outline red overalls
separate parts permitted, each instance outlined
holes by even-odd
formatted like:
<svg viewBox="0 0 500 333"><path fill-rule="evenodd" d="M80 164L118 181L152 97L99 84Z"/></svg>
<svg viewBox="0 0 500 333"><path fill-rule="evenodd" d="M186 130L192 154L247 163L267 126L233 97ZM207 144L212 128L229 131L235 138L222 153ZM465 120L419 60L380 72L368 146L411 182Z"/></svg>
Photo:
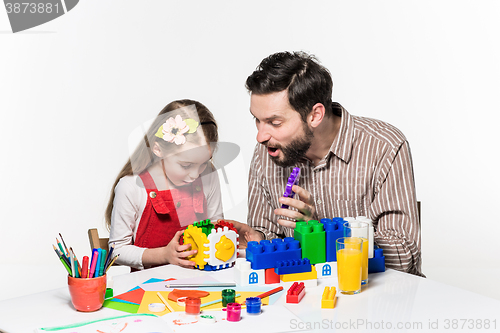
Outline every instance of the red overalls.
<svg viewBox="0 0 500 333"><path fill-rule="evenodd" d="M146 248L156 248L168 245L177 231L185 229L190 224L199 221L207 219L207 204L203 189L201 178L196 179L192 184L175 189L158 191L154 182L149 172L145 171L140 177L145 187L147 194L147 202L141 218L134 243L135 246Z"/></svg>

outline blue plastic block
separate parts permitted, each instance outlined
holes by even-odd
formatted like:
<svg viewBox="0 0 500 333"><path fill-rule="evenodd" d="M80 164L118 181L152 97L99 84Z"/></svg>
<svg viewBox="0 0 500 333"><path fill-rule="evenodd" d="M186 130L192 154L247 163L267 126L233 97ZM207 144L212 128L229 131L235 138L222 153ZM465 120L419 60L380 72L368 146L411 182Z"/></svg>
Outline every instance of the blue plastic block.
<svg viewBox="0 0 500 333"><path fill-rule="evenodd" d="M325 231L326 235L326 244L325 248L326 256L326 262L331 262L336 261L337 257L336 256L336 240L339 238L344 237L344 223L348 222L339 217L335 217L337 218L329 219L325 218L320 221L324 226Z"/></svg>
<svg viewBox="0 0 500 333"><path fill-rule="evenodd" d="M278 261L293 260L301 260L301 250L299 241L298 241L291 237L283 239L263 240L259 243L255 241L248 242L246 252L246 259L251 262L251 268L255 270L262 269L275 268Z"/></svg>
<svg viewBox="0 0 500 333"><path fill-rule="evenodd" d="M310 272L312 271L312 267L310 262L309 259L305 258L301 260L293 260L281 261L277 262L277 264L274 270L276 274L280 275L306 272Z"/></svg>
<svg viewBox="0 0 500 333"><path fill-rule="evenodd" d="M385 256L383 256L383 250L380 248L375 248L374 251L374 257L368 259L368 273L386 272L385 271Z"/></svg>

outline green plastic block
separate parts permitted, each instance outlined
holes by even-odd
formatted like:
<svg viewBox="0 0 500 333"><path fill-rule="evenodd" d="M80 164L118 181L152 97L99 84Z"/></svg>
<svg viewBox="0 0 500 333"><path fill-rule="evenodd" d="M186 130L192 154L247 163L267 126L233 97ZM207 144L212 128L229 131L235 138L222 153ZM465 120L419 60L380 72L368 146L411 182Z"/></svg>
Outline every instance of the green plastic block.
<svg viewBox="0 0 500 333"><path fill-rule="evenodd" d="M214 227L215 226L211 223L210 219L206 219L208 220L203 220L198 222L194 222L193 225L202 229L202 231L207 237L211 232L211 231Z"/></svg>
<svg viewBox="0 0 500 333"><path fill-rule="evenodd" d="M294 231L294 238L300 242L302 250L302 258L308 258L311 264L323 263L326 262L326 236L323 224L316 220L311 220L307 222L297 222Z"/></svg>

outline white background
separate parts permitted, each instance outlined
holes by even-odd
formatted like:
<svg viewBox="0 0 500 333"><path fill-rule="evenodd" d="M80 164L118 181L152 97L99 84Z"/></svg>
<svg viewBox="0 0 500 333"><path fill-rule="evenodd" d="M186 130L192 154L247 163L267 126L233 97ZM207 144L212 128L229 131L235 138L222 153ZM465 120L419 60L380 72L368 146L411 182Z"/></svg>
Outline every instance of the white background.
<svg viewBox="0 0 500 333"><path fill-rule="evenodd" d="M500 299L499 190L498 148L499 140L500 46L498 40L500 5L497 1L287 1L198 1L192 2L168 1L84 0L65 16L22 33L12 34L6 12L0 9L0 206L0 300L65 286L67 276L51 247L60 232L79 257L91 254L86 230L97 226L101 234L106 235L103 214L114 179L127 159L129 134L140 124L153 117L170 101L182 98L198 99L212 110L220 126L220 139L238 144L241 148L240 157L228 166L233 201L224 187L226 218L244 221L246 217L246 178L255 140L256 130L249 112L249 97L244 87L245 80L263 58L277 51L302 50L314 53L331 72L335 83L334 100L345 106L350 113L385 120L401 129L410 142L413 155L418 200L422 201L422 235L423 271L429 278Z"/></svg>

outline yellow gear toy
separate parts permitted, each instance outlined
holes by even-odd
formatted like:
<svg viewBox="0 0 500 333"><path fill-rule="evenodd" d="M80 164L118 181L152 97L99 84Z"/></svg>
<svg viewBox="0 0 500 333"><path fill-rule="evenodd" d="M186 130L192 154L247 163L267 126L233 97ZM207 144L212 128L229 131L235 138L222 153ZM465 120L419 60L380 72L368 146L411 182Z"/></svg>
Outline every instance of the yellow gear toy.
<svg viewBox="0 0 500 333"><path fill-rule="evenodd" d="M207 263L207 259L209 258L209 254L204 253L209 251L209 242L207 236L203 232L201 228L191 225L189 225L184 232L184 244L191 244L191 250L197 250L197 253L186 258L194 262L198 265L196 267L202 270Z"/></svg>

